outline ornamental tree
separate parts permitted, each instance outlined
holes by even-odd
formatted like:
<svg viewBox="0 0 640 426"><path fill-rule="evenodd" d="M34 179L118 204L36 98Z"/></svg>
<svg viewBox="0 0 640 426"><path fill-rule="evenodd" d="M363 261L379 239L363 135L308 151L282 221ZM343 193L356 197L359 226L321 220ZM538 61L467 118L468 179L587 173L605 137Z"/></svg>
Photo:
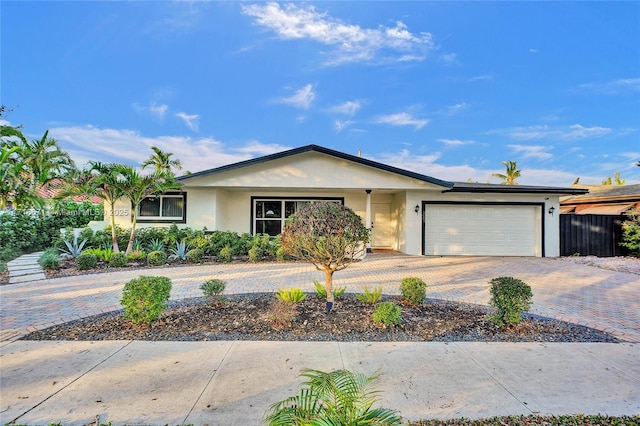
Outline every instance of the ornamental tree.
<svg viewBox="0 0 640 426"><path fill-rule="evenodd" d="M311 263L319 270L325 272L325 286L327 297L326 309L331 310L334 300L332 288L332 280L334 272L345 269L355 261L360 258L366 249L366 244L369 240L369 231L365 226L361 218L353 210L340 204L329 202L312 202L301 207L295 214L290 217L284 227L281 238L282 247L285 253L291 256Z"/></svg>

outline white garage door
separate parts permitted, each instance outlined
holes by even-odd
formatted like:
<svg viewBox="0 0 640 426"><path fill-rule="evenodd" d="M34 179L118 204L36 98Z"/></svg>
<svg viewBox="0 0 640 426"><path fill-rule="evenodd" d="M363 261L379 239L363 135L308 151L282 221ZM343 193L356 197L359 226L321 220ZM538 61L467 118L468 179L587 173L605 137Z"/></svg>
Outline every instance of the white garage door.
<svg viewBox="0 0 640 426"><path fill-rule="evenodd" d="M425 241L424 254L429 255L469 255L492 256L542 256L542 249L540 206L492 205L446 205L428 204L425 208Z"/></svg>

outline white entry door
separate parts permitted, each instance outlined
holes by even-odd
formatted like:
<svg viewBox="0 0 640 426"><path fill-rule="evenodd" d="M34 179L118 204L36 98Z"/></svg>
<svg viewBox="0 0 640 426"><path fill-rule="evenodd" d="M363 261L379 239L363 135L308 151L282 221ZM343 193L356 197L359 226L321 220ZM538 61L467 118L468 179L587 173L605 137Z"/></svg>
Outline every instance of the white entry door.
<svg viewBox="0 0 640 426"><path fill-rule="evenodd" d="M391 205L388 203L372 203L372 213L373 225L371 238L371 246L374 248L394 248L394 233L393 224L391 220Z"/></svg>

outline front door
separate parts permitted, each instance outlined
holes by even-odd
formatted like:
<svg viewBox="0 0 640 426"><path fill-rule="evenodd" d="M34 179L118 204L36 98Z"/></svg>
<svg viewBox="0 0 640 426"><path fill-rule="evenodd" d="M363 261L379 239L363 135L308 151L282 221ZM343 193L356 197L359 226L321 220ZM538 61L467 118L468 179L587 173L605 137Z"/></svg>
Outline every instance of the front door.
<svg viewBox="0 0 640 426"><path fill-rule="evenodd" d="M391 205L388 203L372 203L372 214L373 224L371 239L372 237L371 246L374 248L393 248L394 244L394 232L391 217Z"/></svg>

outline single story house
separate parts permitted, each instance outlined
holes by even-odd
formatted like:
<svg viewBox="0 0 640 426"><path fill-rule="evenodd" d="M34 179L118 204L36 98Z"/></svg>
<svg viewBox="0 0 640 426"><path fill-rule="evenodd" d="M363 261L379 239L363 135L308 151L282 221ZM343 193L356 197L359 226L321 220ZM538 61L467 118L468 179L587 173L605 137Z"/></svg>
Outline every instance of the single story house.
<svg viewBox="0 0 640 426"><path fill-rule="evenodd" d="M571 188L450 182L315 145L310 145L179 177L183 190L145 199L138 213L138 223L142 226L166 226L171 223L198 229L274 234L280 233L287 217L294 213L301 204L320 200L342 203L359 214L371 231L370 248L390 249L413 255L458 255L559 257L559 196L587 193L585 189ZM127 203L118 203L116 207L117 224L129 228L131 219Z"/></svg>
<svg viewBox="0 0 640 426"><path fill-rule="evenodd" d="M580 188L588 189L589 193L579 195L563 197L560 200L560 212L563 214L569 214L584 215L588 214L603 215L621 215L635 208L640 208L640 184L633 185L610 185L576 186Z"/></svg>

